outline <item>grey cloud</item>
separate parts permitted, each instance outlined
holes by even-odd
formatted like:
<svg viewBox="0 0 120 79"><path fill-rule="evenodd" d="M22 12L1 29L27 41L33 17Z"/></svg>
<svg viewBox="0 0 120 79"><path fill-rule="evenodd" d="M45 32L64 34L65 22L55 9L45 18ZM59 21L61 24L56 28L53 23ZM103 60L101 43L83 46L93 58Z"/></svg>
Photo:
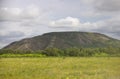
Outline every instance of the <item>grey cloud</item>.
<svg viewBox="0 0 120 79"><path fill-rule="evenodd" d="M8 34L1 35L0 33L0 48L16 40L23 38L25 35L24 33L16 31L11 31L13 32L9 32Z"/></svg>
<svg viewBox="0 0 120 79"><path fill-rule="evenodd" d="M118 39L120 40L120 32L114 32L110 33L103 33L113 38Z"/></svg>
<svg viewBox="0 0 120 79"><path fill-rule="evenodd" d="M101 27L99 29L103 30L105 32L120 32L120 18L119 20L120 16L119 16L106 20L101 21L103 22L101 22L97 24Z"/></svg>
<svg viewBox="0 0 120 79"><path fill-rule="evenodd" d="M7 33L9 34L4 35L0 35L2 37L12 38L16 37L20 37L24 36L24 33L23 32L13 31L11 32Z"/></svg>
<svg viewBox="0 0 120 79"><path fill-rule="evenodd" d="M0 35L0 42L9 42L14 40L15 39L19 38L24 37L24 33L15 31L11 31L13 32L9 32L9 33L4 35Z"/></svg>
<svg viewBox="0 0 120 79"><path fill-rule="evenodd" d="M113 12L120 11L120 0L94 0L94 4L95 4L94 8L98 11L107 12Z"/></svg>
<svg viewBox="0 0 120 79"><path fill-rule="evenodd" d="M114 17L110 19L101 21L96 23L99 28L94 30L95 31L106 34L110 36L115 38L120 39L120 18L119 20L120 16L115 16L117 17Z"/></svg>

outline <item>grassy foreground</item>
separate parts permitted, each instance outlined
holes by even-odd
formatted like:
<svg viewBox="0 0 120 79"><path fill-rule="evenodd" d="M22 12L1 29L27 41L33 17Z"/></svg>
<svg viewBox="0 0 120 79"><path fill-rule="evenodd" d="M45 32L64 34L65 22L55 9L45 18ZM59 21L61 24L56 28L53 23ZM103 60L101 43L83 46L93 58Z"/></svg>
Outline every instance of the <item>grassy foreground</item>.
<svg viewBox="0 0 120 79"><path fill-rule="evenodd" d="M118 57L97 57L99 58L94 57L84 58L86 57L81 58L83 57L69 57L65 58L55 57L44 57L42 58L1 58L0 61L0 79L120 79L120 58Z"/></svg>

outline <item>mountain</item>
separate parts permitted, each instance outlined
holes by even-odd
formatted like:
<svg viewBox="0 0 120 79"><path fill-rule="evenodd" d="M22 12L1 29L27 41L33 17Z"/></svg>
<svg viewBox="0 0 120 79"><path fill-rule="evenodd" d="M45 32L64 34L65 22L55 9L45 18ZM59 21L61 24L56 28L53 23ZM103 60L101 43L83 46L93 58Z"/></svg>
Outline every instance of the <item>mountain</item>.
<svg viewBox="0 0 120 79"><path fill-rule="evenodd" d="M30 38L23 39L19 41L14 42L3 48L4 49L8 49L23 50L39 50L47 48L51 48L53 47L62 49L66 48L75 47L106 47L110 46L115 47L120 47L120 40L114 39L103 34L98 33L84 32L50 32L52 33L48 33L38 36L37 36Z"/></svg>

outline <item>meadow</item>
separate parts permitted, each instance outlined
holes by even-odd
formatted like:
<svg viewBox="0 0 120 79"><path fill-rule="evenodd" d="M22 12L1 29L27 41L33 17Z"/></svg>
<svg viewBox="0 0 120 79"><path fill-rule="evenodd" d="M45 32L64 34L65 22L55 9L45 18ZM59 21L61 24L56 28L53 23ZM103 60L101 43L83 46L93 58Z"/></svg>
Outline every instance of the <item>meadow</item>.
<svg viewBox="0 0 120 79"><path fill-rule="evenodd" d="M120 79L120 57L31 57L23 57L19 58L0 58L0 79Z"/></svg>

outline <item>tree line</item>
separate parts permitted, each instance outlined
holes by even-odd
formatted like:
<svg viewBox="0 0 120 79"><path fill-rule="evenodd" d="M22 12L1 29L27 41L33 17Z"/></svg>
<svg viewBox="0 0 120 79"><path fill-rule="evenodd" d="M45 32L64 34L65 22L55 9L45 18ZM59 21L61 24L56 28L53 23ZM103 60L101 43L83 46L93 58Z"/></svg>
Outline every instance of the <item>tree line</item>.
<svg viewBox="0 0 120 79"><path fill-rule="evenodd" d="M14 55L18 56L16 55L21 56L28 56L26 55L30 56L34 56L32 57L36 56L40 57L38 56L66 56L81 57L85 57L98 56L96 57L103 56L120 56L120 48L107 47L105 48L78 48L74 47L72 48L61 49L57 48L46 48L48 49L34 51L30 50L19 50L5 49L1 49L0 52L0 56L4 56L9 55L10 56L11 55L16 56Z"/></svg>

